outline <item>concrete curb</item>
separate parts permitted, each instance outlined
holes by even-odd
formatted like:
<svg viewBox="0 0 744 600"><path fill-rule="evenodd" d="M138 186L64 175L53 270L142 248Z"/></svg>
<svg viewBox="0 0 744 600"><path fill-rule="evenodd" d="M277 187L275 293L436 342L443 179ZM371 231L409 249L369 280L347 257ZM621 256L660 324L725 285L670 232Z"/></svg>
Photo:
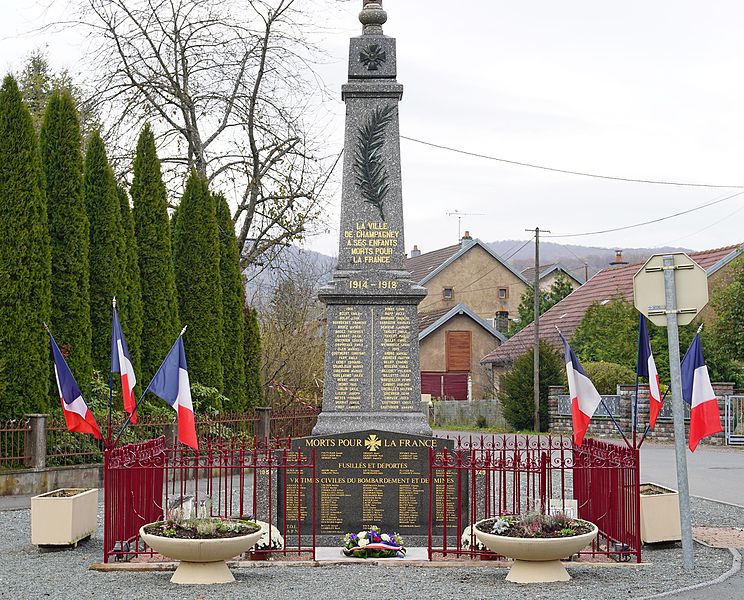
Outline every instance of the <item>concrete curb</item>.
<svg viewBox="0 0 744 600"><path fill-rule="evenodd" d="M336 560L258 561L228 561L228 565L231 569L235 568L240 569L283 567L316 567L321 568L354 565L377 566L392 568L400 567L451 568L494 568L507 569L512 566L512 561L490 561L456 560L434 561L420 560L372 559L340 559ZM167 562L135 563L94 563L89 566L89 570L104 572L166 572L175 570L178 562ZM574 561L567 561L563 563L565 567L622 568L648 566L648 562L636 563L598 563Z"/></svg>
<svg viewBox="0 0 744 600"><path fill-rule="evenodd" d="M742 557L738 550L733 548L728 548L733 557L732 566L727 572L712 580L700 583L695 585L668 591L650 596L641 597L637 600L648 600L676 595L684 592L696 590L709 587L723 582L740 572L742 567Z"/></svg>
<svg viewBox="0 0 744 600"><path fill-rule="evenodd" d="M692 495L691 497L697 498L703 500L720 504L737 508L744 510L744 505L737 504L725 501L715 499L702 496Z"/></svg>

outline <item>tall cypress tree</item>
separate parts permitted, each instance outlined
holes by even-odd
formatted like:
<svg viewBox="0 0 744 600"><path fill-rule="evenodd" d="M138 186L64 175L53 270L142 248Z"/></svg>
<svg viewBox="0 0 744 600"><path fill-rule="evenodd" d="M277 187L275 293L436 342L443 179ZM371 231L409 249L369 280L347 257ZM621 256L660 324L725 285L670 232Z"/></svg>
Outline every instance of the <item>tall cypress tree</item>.
<svg viewBox="0 0 744 600"><path fill-rule="evenodd" d="M47 106L40 132L41 154L46 186L48 224L51 244L51 327L58 343L66 346L68 364L84 392L90 385L92 373L91 346L91 325L89 279L89 224L83 192L83 164L81 135L74 101L67 91L52 93Z"/></svg>
<svg viewBox="0 0 744 600"><path fill-rule="evenodd" d="M221 361L223 350L222 321L222 295L220 279L220 251L215 202L209 191L205 180L192 171L187 182L185 191L180 204L176 228L174 261L179 302L179 314L182 322L190 328L184 339L191 380L223 391L223 370Z"/></svg>
<svg viewBox="0 0 744 600"><path fill-rule="evenodd" d="M130 208L128 192L119 184L117 189L125 247L126 279L128 284L125 296L126 302L122 303L120 312L123 330L127 343L130 356L136 376L140 376L140 367L142 328L142 302L140 276L138 260L138 251L134 228L134 222Z"/></svg>
<svg viewBox="0 0 744 600"><path fill-rule="evenodd" d="M47 210L40 157L31 116L23 102L16 81L7 75L0 90L0 362L3 380L0 386L0 413L5 418L19 417L25 412L43 411L49 407L50 364L48 339L42 327L42 321L48 321L51 313L51 295L50 290L51 266Z"/></svg>
<svg viewBox="0 0 744 600"><path fill-rule="evenodd" d="M178 333L178 306L171 243L171 234L167 208L166 190L163 183L153 135L150 127L146 124L139 138L133 167L134 175L131 191L135 234L138 251L142 305L141 363L142 376L141 381L149 381L168 352Z"/></svg>
<svg viewBox="0 0 744 600"><path fill-rule="evenodd" d="M226 199L220 194L215 197L219 232L220 260L219 266L222 291L223 323L223 348L222 359L224 387L223 395L230 399L231 403L227 408L234 410L246 409L246 367L244 337L245 333L244 316L245 296L240 267L240 259L234 227Z"/></svg>
<svg viewBox="0 0 744 600"><path fill-rule="evenodd" d="M124 303L128 300L125 264L125 250L115 178L107 160L104 144L98 132L94 132L89 142L85 159L84 180L85 198L90 227L90 306L92 333L92 356L94 368L106 374L110 367L112 304L113 297L120 297Z"/></svg>
<svg viewBox="0 0 744 600"><path fill-rule="evenodd" d="M261 338L258 320L257 311L250 307L246 307L244 312L245 332L246 382L247 406L263 406L263 388L261 384L261 370L262 366L261 343Z"/></svg>

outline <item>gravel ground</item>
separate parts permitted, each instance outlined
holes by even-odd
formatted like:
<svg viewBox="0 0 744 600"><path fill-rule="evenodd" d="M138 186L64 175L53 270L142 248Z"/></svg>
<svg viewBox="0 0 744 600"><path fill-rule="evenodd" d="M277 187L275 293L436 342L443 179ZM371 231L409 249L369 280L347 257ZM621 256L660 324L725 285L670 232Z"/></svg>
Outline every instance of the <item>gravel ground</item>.
<svg viewBox="0 0 744 600"><path fill-rule="evenodd" d="M732 563L731 554L726 550L711 549L696 545L696 570L687 574L681 567L681 549L677 547L644 549L644 565L577 566L568 568L573 578L572 583L523 587L503 581L507 569L480 564L470 567L400 567L360 565L316 567L269 565L235 570L237 584L186 589L169 584L170 572L132 572L104 573L87 570L90 564L100 561L102 556L102 532L73 550L41 552L30 544L30 510L0 511L0 598L91 598L95 597L180 598L231 598L249 593L265 598L292 598L317 600L319 593L328 599L358 597L361 591L373 589L375 597L392 597L402 599L449 599L461 596L472 598L545 598L575 600L600 598L607 600L643 596L683 587L715 578L729 569ZM693 499L694 524L716 526L740 526L744 521L744 510L706 501Z"/></svg>

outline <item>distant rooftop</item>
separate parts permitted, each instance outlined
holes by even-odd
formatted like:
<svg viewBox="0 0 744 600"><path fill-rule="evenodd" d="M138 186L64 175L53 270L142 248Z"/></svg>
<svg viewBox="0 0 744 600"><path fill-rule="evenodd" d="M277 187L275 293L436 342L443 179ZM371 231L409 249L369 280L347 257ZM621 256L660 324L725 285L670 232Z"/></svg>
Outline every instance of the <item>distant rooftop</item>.
<svg viewBox="0 0 744 600"><path fill-rule="evenodd" d="M619 296L632 302L633 298L633 277L644 263L638 263L619 267L612 267L601 270L587 282L540 316L540 338L547 341L557 347L561 344L556 325L567 338L571 337L580 324L587 309L594 302L601 302ZM519 356L532 347L534 327L531 323L481 360L481 364L509 365ZM708 276L744 252L744 246L735 245L716 249L689 253L689 256L708 272Z"/></svg>

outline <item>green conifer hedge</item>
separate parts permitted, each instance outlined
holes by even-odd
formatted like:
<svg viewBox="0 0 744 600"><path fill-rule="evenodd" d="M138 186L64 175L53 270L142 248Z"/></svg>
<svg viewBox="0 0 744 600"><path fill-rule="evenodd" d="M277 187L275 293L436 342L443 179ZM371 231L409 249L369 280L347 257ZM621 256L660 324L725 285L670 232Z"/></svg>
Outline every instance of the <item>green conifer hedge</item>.
<svg viewBox="0 0 744 600"><path fill-rule="evenodd" d="M220 256L219 268L222 291L223 321L223 350L222 359L224 387L223 395L230 399L230 404L224 408L236 411L246 408L246 376L244 307L245 303L245 293L241 273L239 252L234 227L226 199L221 195L215 196L219 234Z"/></svg>
<svg viewBox="0 0 744 600"><path fill-rule="evenodd" d="M49 97L40 132L40 147L46 187L48 224L51 247L51 327L57 342L67 349L67 362L86 396L92 378L89 249L89 222L84 199L82 141L75 103L69 93L56 91Z"/></svg>
<svg viewBox="0 0 744 600"><path fill-rule="evenodd" d="M174 342L179 330L178 304L176 290L166 192L163 182L153 134L147 124L140 135L133 167L134 175L130 192L133 200L133 215L139 265L142 307L141 367L142 375L140 381L149 382Z"/></svg>
<svg viewBox="0 0 744 600"><path fill-rule="evenodd" d="M0 365L2 372L0 387L0 415L4 418L21 417L24 413L43 411L49 409L50 375L50 357L48 339L41 323L49 320L51 312L51 266L47 210L40 157L31 116L23 102L16 81L7 75L0 90Z"/></svg>
<svg viewBox="0 0 744 600"><path fill-rule="evenodd" d="M215 201L209 192L206 181L192 171L187 182L184 194L180 204L176 228L174 260L179 303L179 314L182 321L189 329L184 339L191 381L223 391L223 375L222 292L220 278L220 250Z"/></svg>

